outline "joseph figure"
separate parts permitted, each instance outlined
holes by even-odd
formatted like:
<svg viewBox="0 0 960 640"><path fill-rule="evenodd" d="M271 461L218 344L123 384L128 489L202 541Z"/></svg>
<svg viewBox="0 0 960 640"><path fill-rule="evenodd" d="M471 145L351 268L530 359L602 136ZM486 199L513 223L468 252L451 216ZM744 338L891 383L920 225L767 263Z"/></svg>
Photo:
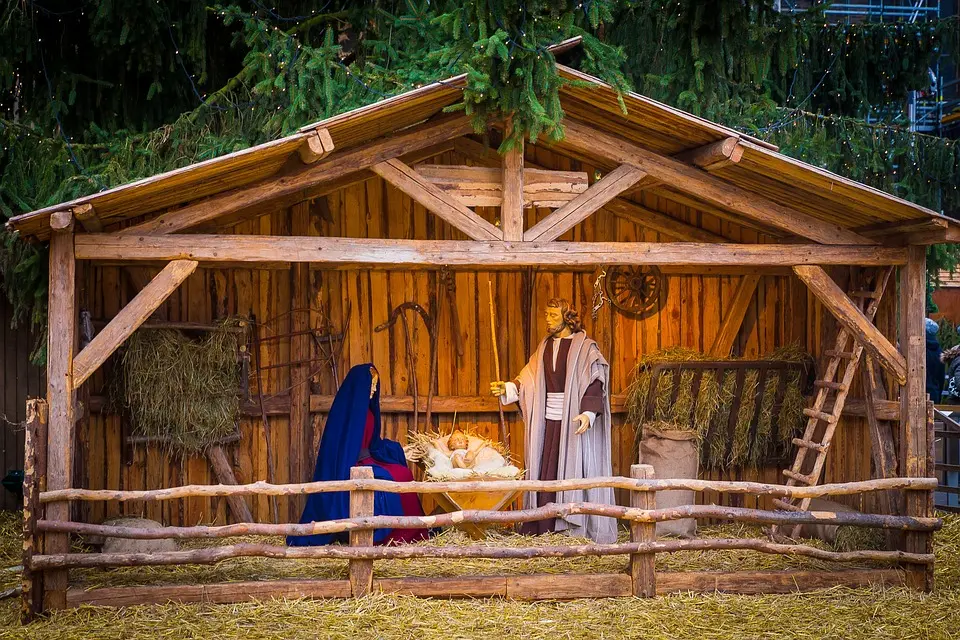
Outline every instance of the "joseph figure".
<svg viewBox="0 0 960 640"><path fill-rule="evenodd" d="M502 404L518 403L525 425L525 464L529 478L548 480L610 476L612 472L611 451L611 418L609 398L609 367L596 342L585 335L578 313L567 300L556 298L549 301L545 310L547 334L527 364L512 382L497 381L490 384L491 394L499 397ZM589 538L599 543L614 543L617 537L617 522L613 518L589 515L572 515L565 517L527 523L521 526L521 533L534 534L556 531ZM524 497L524 508L533 508L551 503L589 502L615 505L612 487L554 493L527 493Z"/></svg>

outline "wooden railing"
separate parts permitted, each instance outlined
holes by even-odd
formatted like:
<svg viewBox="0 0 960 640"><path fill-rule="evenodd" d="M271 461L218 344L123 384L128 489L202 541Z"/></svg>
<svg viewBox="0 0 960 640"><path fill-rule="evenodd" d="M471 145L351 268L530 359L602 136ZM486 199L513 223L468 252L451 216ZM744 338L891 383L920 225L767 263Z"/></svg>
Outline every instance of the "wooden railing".
<svg viewBox="0 0 960 640"><path fill-rule="evenodd" d="M806 557L824 561L899 564L908 571L927 571L934 561L934 554L889 550L830 551L806 545L755 539L656 540L655 523L686 518L706 518L775 525L824 524L876 528L929 536L943 525L940 518L869 514L852 512L774 511L712 505L692 505L662 509L654 508L658 491L685 490L790 497L854 495L872 491L930 492L938 485L935 478L895 478L804 487L748 482L670 479L655 480L650 465L632 465L631 476L549 481L523 480L401 483L374 479L371 467L354 467L350 480L288 484L194 485L144 491L73 489L41 492L35 478L36 466L28 465L25 520L25 592L34 613L46 594L37 577L78 567L105 567L217 563L225 559L250 556L286 559L347 559L349 580L288 580L221 585L179 585L85 590L73 589L52 600L67 603L128 604L171 600L226 602L252 598L284 596L345 597L381 591L450 597L508 596L529 599L636 595L644 597L677 590L722 590L750 593L791 591L835 585L904 584L901 570L872 568L840 571L656 573L655 554L707 550L742 550ZM349 491L350 517L333 521L280 524L241 523L218 526L168 526L152 529L44 519L39 515L46 505L76 501L152 502L195 497L310 494ZM630 541L610 544L571 541L571 545L507 547L488 545L453 546L433 545L374 546L373 530L388 528L429 528L467 524L504 525L572 515L611 516L630 524ZM444 492L495 491L555 492L601 487L629 490L630 507L582 502L503 512L474 510L420 517L374 515L374 492L433 494ZM424 558L482 558L499 559L560 558L628 555L627 571L614 574L475 576L456 578L375 578L373 560ZM137 539L224 538L243 535L304 535L349 533L349 546L292 547L252 543L154 553L40 553L44 536L71 534Z"/></svg>

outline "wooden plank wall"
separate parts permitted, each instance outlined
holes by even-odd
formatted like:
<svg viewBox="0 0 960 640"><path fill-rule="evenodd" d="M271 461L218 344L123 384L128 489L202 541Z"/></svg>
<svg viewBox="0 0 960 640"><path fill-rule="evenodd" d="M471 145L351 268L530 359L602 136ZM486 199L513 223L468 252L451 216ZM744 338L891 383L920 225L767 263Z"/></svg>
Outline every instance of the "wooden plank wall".
<svg viewBox="0 0 960 640"><path fill-rule="evenodd" d="M21 326L16 329L12 328L12 309L5 296L0 295L0 479L12 470L22 470L24 458L24 424L26 399L42 393L46 384L42 369L32 364L29 357L37 341L28 327ZM0 487L0 509L9 510L22 508L22 502L13 494Z"/></svg>
<svg viewBox="0 0 960 640"><path fill-rule="evenodd" d="M447 298L439 296L439 348L437 395L482 396L494 378L487 299L488 280L494 284L502 377L516 375L542 334L542 310L549 297L565 296L581 309L587 333L599 343L612 368L612 393L623 393L641 354L676 345L702 351L711 345L737 285L738 276L673 276L659 312L641 321L604 306L594 321L590 316L595 273L549 272L534 269L512 272L456 271L456 303L465 350L462 359L456 356ZM325 270L309 268L310 304L321 312L311 317L311 325L325 317L334 332L344 328L345 342L338 367L341 378L352 365L373 361L381 372L382 394L409 394L411 377L401 323L384 332L373 331L397 304L412 300L426 307L438 292L438 271ZM200 270L162 307L169 319L207 322L224 315L256 315L263 336L291 332L293 269ZM120 444L126 429L118 415L86 415L79 430L79 487L139 489L213 481L206 460L173 458L154 447L131 449ZM310 207L307 231L310 235L460 240L464 236L390 186L373 179L318 200ZM830 323L820 320L819 307L796 278L767 276L762 279L734 351L749 358L795 342L818 354ZM269 420L277 482L309 480L326 415L313 414L303 439L310 446L292 445L289 417L273 416ZM93 522L121 513L140 514L175 525L227 520L226 505L220 500L193 499L147 505L87 504L80 517ZM130 296L120 267L90 267L82 270L81 304L99 319L111 318ZM827 470L827 480L868 478L870 469L867 431L859 421L849 421L850 428L841 428ZM241 443L228 448L239 482L267 479L267 448L260 418L243 418ZM660 235L600 211L561 239L660 241ZM642 204L699 225L735 241L766 241L755 233L708 214L645 195ZM633 461L634 430L620 415L615 417L613 445L614 473L627 474ZM233 233L291 235L291 214L278 211L235 226ZM420 394L425 395L429 369L429 341L421 321L410 316ZM263 390L266 398L290 393L289 366L263 371ZM496 413L458 414L457 422L497 438ZM262 365L290 362L290 339L267 342L261 350ZM778 469L733 469L711 477L780 482ZM538 148L529 148L528 160L556 168L592 170ZM404 442L412 415L384 414L384 435ZM312 393L334 394L336 386L329 368L315 365ZM508 413L515 456L522 461L523 426L516 413ZM280 519L297 520L303 499L280 499ZM250 499L257 520L271 521L268 499ZM108 379L101 370L87 387L86 393L100 393ZM433 428L451 429L452 414L435 417ZM290 459L299 455L302 477L290 477ZM549 211L529 211L528 228ZM463 163L455 154L446 154L436 162ZM497 210L480 210L491 221ZM704 496L705 501L719 501L719 496ZM738 502L753 507L755 499Z"/></svg>

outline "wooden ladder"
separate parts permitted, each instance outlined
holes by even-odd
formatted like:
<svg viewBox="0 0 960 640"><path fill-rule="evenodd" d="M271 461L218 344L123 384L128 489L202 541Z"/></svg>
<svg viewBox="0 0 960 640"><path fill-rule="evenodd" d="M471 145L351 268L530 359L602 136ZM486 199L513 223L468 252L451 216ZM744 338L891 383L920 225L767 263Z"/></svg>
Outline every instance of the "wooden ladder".
<svg viewBox="0 0 960 640"><path fill-rule="evenodd" d="M818 484L830 445L863 352L863 346L856 341L851 333L841 325L838 329L834 348L825 352L828 362L822 378L814 382L816 393L812 407L802 410L809 420L802 438L793 438L792 443L797 446L797 455L791 468L781 471L787 479L786 486L812 486ZM872 322L894 267L886 267L877 271L873 289L849 292L850 296L868 319ZM774 499L773 503L778 509L793 511L807 511L812 498L789 498L785 500ZM800 526L793 527L790 537L798 537ZM841 362L845 362L841 379L837 381ZM818 441L817 436L821 423L825 425ZM778 527L771 527L771 535L776 535ZM811 463L808 452L815 452ZM832 405L827 403L832 396Z"/></svg>

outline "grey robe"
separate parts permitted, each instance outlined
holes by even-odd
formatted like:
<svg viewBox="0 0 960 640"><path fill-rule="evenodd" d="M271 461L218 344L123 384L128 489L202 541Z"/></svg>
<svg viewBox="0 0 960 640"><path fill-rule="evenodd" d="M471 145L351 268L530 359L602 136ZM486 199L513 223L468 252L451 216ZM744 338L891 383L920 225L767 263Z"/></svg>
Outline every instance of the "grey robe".
<svg viewBox="0 0 960 640"><path fill-rule="evenodd" d="M571 344L567 358L565 394L561 423L560 444L557 479L574 479L612 476L611 419L609 396L609 365L603 357L596 342L588 338L582 331L570 336ZM529 478L538 479L544 443L546 397L543 364L545 338L517 377L520 407L525 423L525 440L526 446L525 465ZM617 538L617 519L599 516L573 515L556 519L556 531L567 531L571 535L588 537L599 543L614 543ZM603 412L597 414L593 426L580 436L576 435L572 420L581 413L580 401L590 382L600 379L604 388ZM586 490L564 491L557 494L557 503L588 502L615 505L613 488L597 488ZM527 493L524 497L524 508L536 507L535 494Z"/></svg>

